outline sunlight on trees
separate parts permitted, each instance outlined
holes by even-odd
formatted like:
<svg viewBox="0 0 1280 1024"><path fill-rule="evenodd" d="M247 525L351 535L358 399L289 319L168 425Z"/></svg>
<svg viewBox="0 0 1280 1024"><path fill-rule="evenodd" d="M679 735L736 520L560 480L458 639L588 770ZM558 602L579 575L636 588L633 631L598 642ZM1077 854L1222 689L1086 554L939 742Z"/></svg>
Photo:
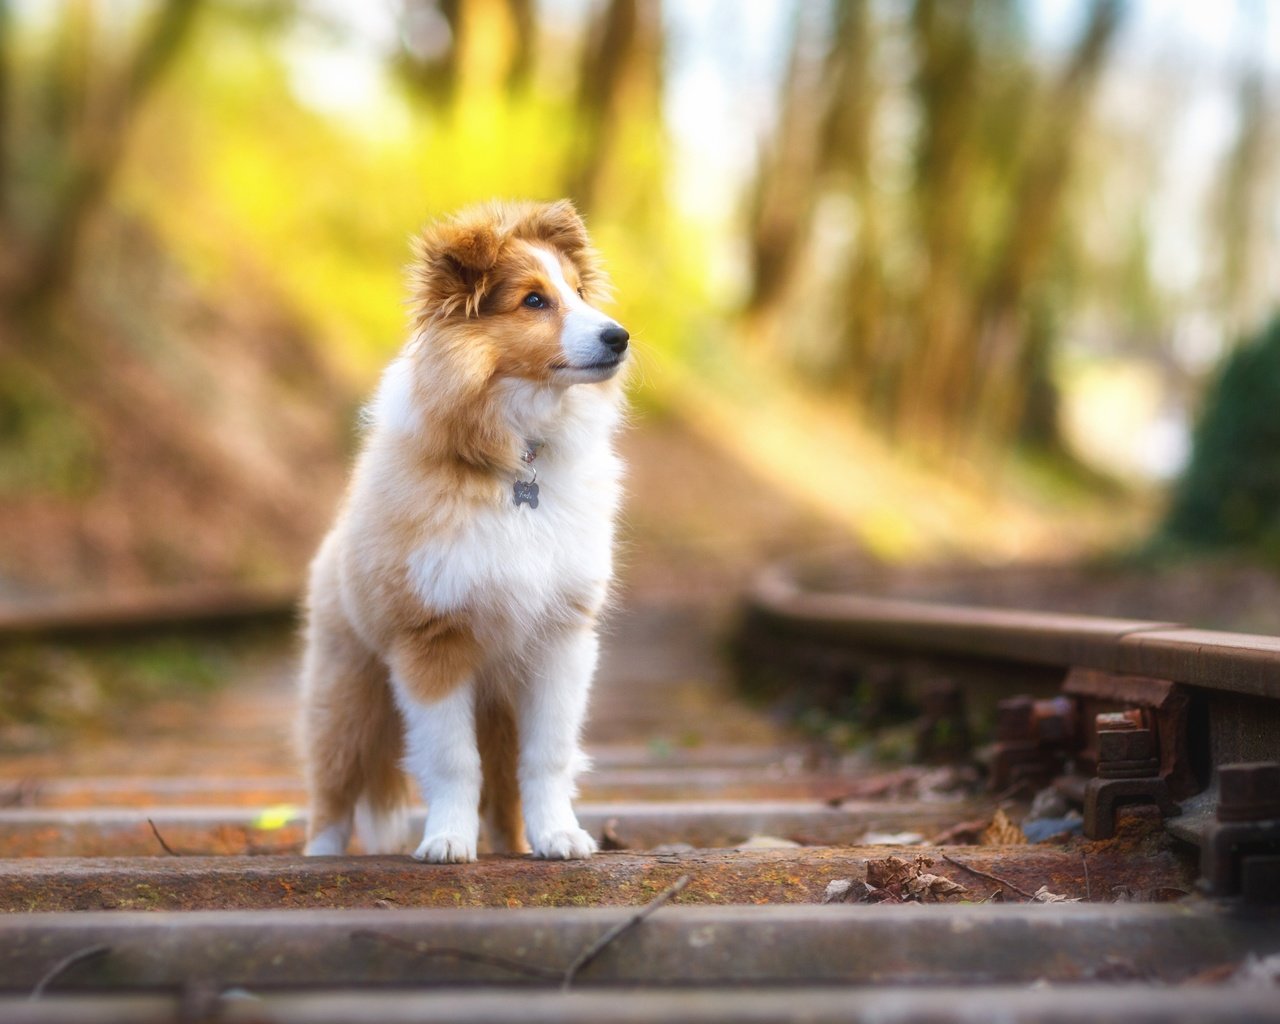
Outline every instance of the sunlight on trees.
<svg viewBox="0 0 1280 1024"><path fill-rule="evenodd" d="M50 500L85 509L115 493L115 526L80 530L87 565L104 546L170 575L249 570L298 557L286 536L309 498L289 474L300 450L313 453L318 481L338 480L358 397L403 337L407 237L428 218L490 196L572 197L586 213L618 286L619 314L639 339L638 403L725 428L737 416L756 436L722 443L782 452L807 414L849 463L924 466L902 494L935 475L986 482L1015 462L1087 490L1099 484L1095 469L1169 473L1213 362L1275 309L1280 268L1277 54L1265 43L1273 15L1247 3L1221 11L1240 25L1228 59L1195 55L1194 75L1163 56L1145 0L1090 0L1046 34L1044 5L1013 0L839 0L679 6L651 0L398 0L380 8L325 0L67 0L48 4L0 1L0 498L33 522ZM197 508L202 487L236 509L242 535L188 554L166 507ZM1132 373L1172 441L1158 453L1106 426L1126 390L1091 383ZM911 547L891 493L879 504L840 501L896 551ZM184 498L164 498L148 464L170 466ZM756 467L791 488L820 487L797 480L792 467ZM683 209L674 195L713 196L715 209ZM696 89L718 73L719 100Z"/></svg>

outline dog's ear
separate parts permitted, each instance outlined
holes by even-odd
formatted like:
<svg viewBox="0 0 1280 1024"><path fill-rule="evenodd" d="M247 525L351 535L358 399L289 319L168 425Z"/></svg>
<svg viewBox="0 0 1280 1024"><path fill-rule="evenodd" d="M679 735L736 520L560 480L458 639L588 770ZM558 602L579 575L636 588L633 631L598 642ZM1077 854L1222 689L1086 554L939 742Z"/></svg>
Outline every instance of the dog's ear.
<svg viewBox="0 0 1280 1024"><path fill-rule="evenodd" d="M534 206L526 213L517 231L532 241L549 243L575 263L587 300L593 302L607 300L611 295L608 279L602 267L599 255L592 246L583 220L570 200L564 199L558 201Z"/></svg>
<svg viewBox="0 0 1280 1024"><path fill-rule="evenodd" d="M534 207L527 216L521 233L529 238L551 244L567 255L572 257L588 248L589 240L584 222L569 199L564 199Z"/></svg>
<svg viewBox="0 0 1280 1024"><path fill-rule="evenodd" d="M469 316L474 315L486 289L488 273L496 263L502 240L490 216L471 219L458 218L429 226L416 241L413 274L414 296L422 319L446 317L460 311Z"/></svg>

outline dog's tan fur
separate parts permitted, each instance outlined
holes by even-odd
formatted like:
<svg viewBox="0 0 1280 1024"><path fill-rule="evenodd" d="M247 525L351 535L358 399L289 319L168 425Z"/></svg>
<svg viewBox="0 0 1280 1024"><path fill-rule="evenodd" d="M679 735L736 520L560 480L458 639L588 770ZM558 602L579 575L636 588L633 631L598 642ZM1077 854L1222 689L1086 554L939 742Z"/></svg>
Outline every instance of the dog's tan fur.
<svg viewBox="0 0 1280 1024"><path fill-rule="evenodd" d="M529 245L552 249L570 286L592 299L606 286L580 219L569 204L494 204L428 229L418 244L413 273L416 333L422 340L411 351L414 369L406 405L432 427L426 432L374 432L369 438L332 531L313 562L308 593L302 738L311 803L309 838L335 825L349 829L354 807L362 797L376 814L402 806L408 795L400 764L404 748L403 725L388 682L388 670L423 702L440 699L478 671L485 655L481 638L485 626L469 611L426 608L408 579L410 557L426 536L450 537L474 510L510 500L510 478L517 471L522 444L498 411L499 389L503 380L549 381L563 358L560 345L562 311L525 309L521 301L531 290L550 292L546 270ZM511 850L525 850L516 773L516 720L507 696L494 691L477 698L476 725L484 773L483 806L494 846ZM603 590L568 594L565 604L585 626L595 621ZM616 392L620 384L612 378L585 386Z"/></svg>

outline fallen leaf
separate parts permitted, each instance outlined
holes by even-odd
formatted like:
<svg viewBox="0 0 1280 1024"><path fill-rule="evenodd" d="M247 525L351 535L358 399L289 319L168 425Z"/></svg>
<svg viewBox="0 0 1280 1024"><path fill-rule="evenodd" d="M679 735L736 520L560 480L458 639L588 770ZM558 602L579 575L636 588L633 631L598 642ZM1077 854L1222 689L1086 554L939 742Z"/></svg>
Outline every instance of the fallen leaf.
<svg viewBox="0 0 1280 1024"><path fill-rule="evenodd" d="M1025 845L1028 841L1026 836L1020 828L1010 820L1002 809L997 809L991 823L980 835L979 840L980 845Z"/></svg>
<svg viewBox="0 0 1280 1024"><path fill-rule="evenodd" d="M863 883L865 890L865 894L856 902L865 902L871 904L886 902L895 903L900 903L904 902L899 896L889 889L874 888Z"/></svg>
<svg viewBox="0 0 1280 1024"><path fill-rule="evenodd" d="M892 855L885 858L867 861L866 878L867 883L876 888L885 888L900 887L911 879L919 876L923 868L933 865L931 859L920 856L911 861Z"/></svg>
<svg viewBox="0 0 1280 1024"><path fill-rule="evenodd" d="M1032 902L1049 903L1068 903L1081 902L1081 898L1077 897L1074 898L1050 892L1047 886L1043 885L1032 895Z"/></svg>
<svg viewBox="0 0 1280 1024"><path fill-rule="evenodd" d="M933 859L920 855L910 861L894 856L867 861L866 886L871 890L859 900L866 902L881 902L891 899L896 902L907 901L934 901L967 892L965 887L945 877L926 872L925 868L933 866Z"/></svg>
<svg viewBox="0 0 1280 1024"><path fill-rule="evenodd" d="M904 887L904 894L925 901L939 901L948 896L968 893L966 887L942 876L927 873L923 873L909 880Z"/></svg>

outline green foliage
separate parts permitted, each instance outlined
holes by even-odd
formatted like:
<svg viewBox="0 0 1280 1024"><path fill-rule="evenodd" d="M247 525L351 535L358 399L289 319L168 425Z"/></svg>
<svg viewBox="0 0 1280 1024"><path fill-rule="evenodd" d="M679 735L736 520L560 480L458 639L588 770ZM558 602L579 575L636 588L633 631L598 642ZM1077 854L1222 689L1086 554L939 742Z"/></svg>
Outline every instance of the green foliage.
<svg viewBox="0 0 1280 1024"><path fill-rule="evenodd" d="M37 379L10 360L0 361L0 496L38 494L73 498L91 492L96 479L95 447L91 436L71 410Z"/></svg>
<svg viewBox="0 0 1280 1024"><path fill-rule="evenodd" d="M1275 318L1267 328L1235 349L1207 394L1202 415L1195 432L1191 460L1178 485L1163 531L1165 540L1196 546L1250 546L1280 557L1280 403L1280 317Z"/></svg>
<svg viewBox="0 0 1280 1024"><path fill-rule="evenodd" d="M267 285L343 368L366 381L402 343L407 322L404 268L410 257L410 238L427 220L494 197L549 199L565 195L564 166L584 118L572 95L549 89L464 92L447 116L408 93L389 91L361 121L319 112L298 99L275 37L247 32L237 20L209 18L203 28L206 45L191 53L138 127L137 146L118 193L121 203L156 227L168 248L206 292L226 291L239 272ZM647 218L617 195L598 212L585 212L617 289L615 316L644 330L637 344L671 351L692 343L689 310L705 308L705 246L693 229L662 212ZM662 153L657 121L631 129L619 142L624 177L652 201Z"/></svg>

